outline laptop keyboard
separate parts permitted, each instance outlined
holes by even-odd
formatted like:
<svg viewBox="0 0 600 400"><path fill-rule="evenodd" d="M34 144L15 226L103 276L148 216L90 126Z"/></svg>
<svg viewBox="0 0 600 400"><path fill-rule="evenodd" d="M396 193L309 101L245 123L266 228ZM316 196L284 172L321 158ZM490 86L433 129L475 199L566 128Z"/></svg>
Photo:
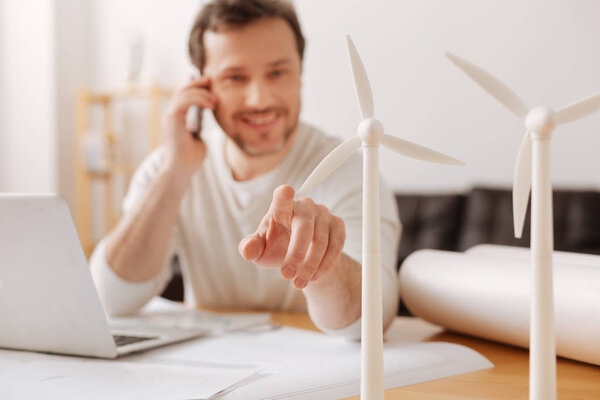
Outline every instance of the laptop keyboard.
<svg viewBox="0 0 600 400"><path fill-rule="evenodd" d="M117 347L140 342L153 339L159 338L155 336L153 337L131 336L123 335L113 335L113 338Z"/></svg>

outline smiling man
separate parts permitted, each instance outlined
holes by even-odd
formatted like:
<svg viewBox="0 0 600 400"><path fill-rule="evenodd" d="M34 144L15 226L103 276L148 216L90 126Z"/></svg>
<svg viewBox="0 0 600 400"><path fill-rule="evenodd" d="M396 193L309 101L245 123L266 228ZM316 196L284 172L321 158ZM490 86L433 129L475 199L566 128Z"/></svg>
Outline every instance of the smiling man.
<svg viewBox="0 0 600 400"><path fill-rule="evenodd" d="M361 221L362 187L360 155L355 155L305 198L295 199L294 187L299 187L322 158L341 142L298 120L301 104L301 80L304 39L295 13L289 2L275 0L213 0L205 5L196 19L190 35L189 50L191 59L202 75L176 91L163 118L164 144L147 158L137 170L124 203L124 215L116 228L97 247L91 259L92 272L106 311L113 315L133 313L163 290L172 275L171 264L178 260L184 278L185 300L189 305L248 309L307 310L317 326L331 333L352 337L360 336L361 288ZM381 184L382 243L384 327L392 321L398 302L395 265L400 226L392 193ZM186 126L186 112L193 106L211 110L219 126L213 129L203 128L198 136ZM334 94L324 90L324 95L334 98Z"/></svg>

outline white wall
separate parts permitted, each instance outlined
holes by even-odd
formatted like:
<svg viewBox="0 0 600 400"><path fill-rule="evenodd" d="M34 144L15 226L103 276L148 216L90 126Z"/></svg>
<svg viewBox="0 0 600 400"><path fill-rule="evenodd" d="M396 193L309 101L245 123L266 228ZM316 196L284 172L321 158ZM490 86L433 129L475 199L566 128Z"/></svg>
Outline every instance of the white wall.
<svg viewBox="0 0 600 400"><path fill-rule="evenodd" d="M93 0L91 10L91 38L90 43L91 51L91 84L98 89L121 87L126 83L127 57L127 46L131 37L138 34L144 37L144 62L140 78L140 84L158 83L172 88L185 82L193 71L187 56L187 38L194 18L202 3L197 0L179 0L175 1L153 0L130 0L126 1L112 0Z"/></svg>
<svg viewBox="0 0 600 400"><path fill-rule="evenodd" d="M524 129L520 121L469 80L442 56L445 51L450 50L488 69L514 88L530 106L544 105L557 107L600 90L600 2L592 0L483 1L471 0L422 0L400 1L372 0L367 3L359 0L336 1L324 0L318 2L300 1L298 6L309 42L306 67L305 116L343 137L352 136L359 118L344 42L344 33L351 33L365 63L374 91L376 115L385 125L387 132L441 150L468 162L466 169L451 169L405 160L387 152L381 157L384 174L394 187L409 190L425 189L436 190L468 186L475 183L510 185L515 157ZM597 150L600 146L600 113L584 120L561 127L555 131L553 146L553 174L556 186L599 186Z"/></svg>
<svg viewBox="0 0 600 400"><path fill-rule="evenodd" d="M4 68L4 59L5 55L3 38L5 35L4 29L2 29L4 23L3 16L3 6L0 2L0 192L4 191L5 173L6 167L4 161L5 157L4 154L4 146L2 145L5 141L3 126L4 116L6 107L4 103L4 98L3 94L5 90L4 87Z"/></svg>
<svg viewBox="0 0 600 400"><path fill-rule="evenodd" d="M1 144L2 149L0 163L3 173L0 177L0 191L31 192L56 191L57 180L55 164L56 156L55 139L56 135L55 122L56 114L54 68L54 60L52 3L48 1L25 0L21 1L4 0L0 4L0 47L2 63L0 105L3 110L0 122Z"/></svg>
<svg viewBox="0 0 600 400"><path fill-rule="evenodd" d="M90 59L93 49L90 45L91 36L90 27L90 5L88 1L74 0L54 0L55 39L54 43L55 53L55 96L52 100L56 105L58 112L56 118L56 147L57 189L68 200L74 212L76 185L75 163L76 157L75 141L76 123L76 93L78 88L89 85L91 73L91 64Z"/></svg>
<svg viewBox="0 0 600 400"><path fill-rule="evenodd" d="M450 50L490 70L514 88L530 106L543 105L556 107L600 90L600 54L598 50L600 2L593 0L486 0L439 0L369 1L303 0L295 1L308 42L305 65L303 118L343 138L354 134L359 118L346 52L344 34L351 33L364 60L373 88L377 116L384 124L388 132L464 159L469 165L464 169L433 166L417 161L410 161L383 151L381 164L386 178L395 188L405 190L449 190L464 188L476 183L507 185L511 182L514 159L523 133L523 124L465 77L441 55ZM189 0L176 2L96 0L93 9L94 84L109 85L122 81L124 67L119 65L119 42L125 30L135 28L145 35L149 59L142 77L147 81L156 80L171 85L184 81L190 72L186 51L187 35L199 2ZM555 132L553 147L553 176L557 186L598 187L596 149L600 147L600 113L582 121L563 126Z"/></svg>
<svg viewBox="0 0 600 400"><path fill-rule="evenodd" d="M61 192L73 206L75 202L75 95L77 87L89 85L90 66L89 59L89 4L78 0L28 0L24 1L2 0L0 8L0 56L2 60L0 74L0 191L13 192Z"/></svg>
<svg viewBox="0 0 600 400"><path fill-rule="evenodd" d="M513 164L523 130L522 122L504 109L441 56L446 50L452 51L490 70L519 92L529 105L558 106L600 90L600 54L598 50L600 2L593 0L394 0L345 0L295 0L308 42L305 64L303 118L342 138L354 134L359 118L343 36L350 32L363 58L372 84L377 115L388 132L464 159L469 165L463 169L428 165L417 161L409 161L383 150L381 164L385 176L395 189L439 191L461 189L477 183L507 185L511 183ZM162 1L158 0L91 0L85 3L74 0L0 0L0 54L4 71L0 73L0 190L58 190L72 199L74 177L72 157L74 120L72 102L74 89L81 81L101 90L125 85L125 49L130 32L139 32L145 37L146 57L141 83L158 82L171 87L187 79L192 70L187 59L187 35L201 1L195 0ZM555 186L599 187L595 149L600 148L600 113L556 129L553 145L553 171Z"/></svg>

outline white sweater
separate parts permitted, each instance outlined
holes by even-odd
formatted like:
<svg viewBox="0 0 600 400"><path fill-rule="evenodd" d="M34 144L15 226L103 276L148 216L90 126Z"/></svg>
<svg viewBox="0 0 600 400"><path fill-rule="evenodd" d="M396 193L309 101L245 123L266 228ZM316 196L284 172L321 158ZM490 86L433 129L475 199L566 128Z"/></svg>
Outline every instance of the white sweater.
<svg viewBox="0 0 600 400"><path fill-rule="evenodd" d="M172 275L171 266L173 258L178 257L184 281L185 303L193 307L210 306L233 308L279 310L306 310L306 303L303 293L292 286L291 282L281 278L279 269L266 269L244 260L237 251L238 244L243 237L255 231L270 205L274 188L286 183L297 190L323 157L340 143L339 139L326 136L315 128L301 123L288 156L275 169L251 181L238 182L233 179L231 171L224 159L224 133L218 129L203 134L208 152L202 168L192 177L188 190L183 196L165 264L160 274L151 280L139 283L124 280L113 271L106 259L103 240L96 248L90 262L93 277L106 312L110 315L132 314L138 310L154 296L159 295L168 283ZM362 175L362 156L358 153L308 194L315 202L327 206L331 212L344 220L346 228L346 240L343 252L361 263ZM395 202L391 191L381 183L381 240L383 276L383 321L389 321L396 314L398 302L396 265L400 226ZM158 171L163 159L163 149L158 149L148 156L134 174L123 205L124 213L129 212L139 202ZM341 335L360 337L360 319L346 328L335 332Z"/></svg>

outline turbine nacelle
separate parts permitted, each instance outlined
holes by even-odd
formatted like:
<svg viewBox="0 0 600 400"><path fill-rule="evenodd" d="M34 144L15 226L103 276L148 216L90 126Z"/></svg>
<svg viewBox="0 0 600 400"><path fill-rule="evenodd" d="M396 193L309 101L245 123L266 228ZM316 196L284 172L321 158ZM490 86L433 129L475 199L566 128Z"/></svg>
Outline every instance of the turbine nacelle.
<svg viewBox="0 0 600 400"><path fill-rule="evenodd" d="M548 135L553 131L557 124L557 118L556 114L553 110L543 107L538 107L529 111L525 119L525 126L529 132L533 132L540 135Z"/></svg>
<svg viewBox="0 0 600 400"><path fill-rule="evenodd" d="M382 123L376 119L372 118L366 118L359 124L358 131L358 135L361 139L364 145L375 145L379 144L384 133L384 129Z"/></svg>

